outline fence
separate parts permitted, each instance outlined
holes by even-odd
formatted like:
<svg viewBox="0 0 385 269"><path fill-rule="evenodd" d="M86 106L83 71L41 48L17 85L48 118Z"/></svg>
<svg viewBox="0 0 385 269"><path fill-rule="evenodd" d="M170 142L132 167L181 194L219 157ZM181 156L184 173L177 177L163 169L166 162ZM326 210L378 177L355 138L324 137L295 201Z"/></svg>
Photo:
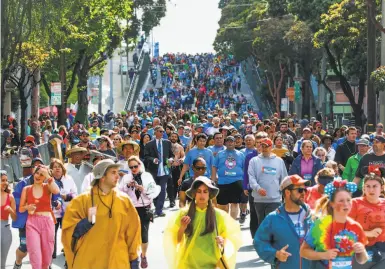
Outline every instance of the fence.
<svg viewBox="0 0 385 269"><path fill-rule="evenodd" d="M23 169L21 166L20 158L18 154L14 154L7 157L2 156L1 159L1 169L7 171L8 177L9 182L14 182L19 180L23 175ZM46 165L48 165L50 161L49 149L48 148L48 143L44 143L37 146L38 149L41 156L41 158Z"/></svg>

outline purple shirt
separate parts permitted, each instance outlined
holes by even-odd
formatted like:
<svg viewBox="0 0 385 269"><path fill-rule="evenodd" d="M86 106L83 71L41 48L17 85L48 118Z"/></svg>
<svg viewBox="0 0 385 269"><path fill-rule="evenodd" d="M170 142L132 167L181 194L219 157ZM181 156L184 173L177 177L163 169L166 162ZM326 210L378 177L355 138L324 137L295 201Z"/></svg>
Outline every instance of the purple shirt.
<svg viewBox="0 0 385 269"><path fill-rule="evenodd" d="M311 180L312 179L313 165L313 160L312 156L309 160L305 160L303 156L301 159L301 177L307 180Z"/></svg>

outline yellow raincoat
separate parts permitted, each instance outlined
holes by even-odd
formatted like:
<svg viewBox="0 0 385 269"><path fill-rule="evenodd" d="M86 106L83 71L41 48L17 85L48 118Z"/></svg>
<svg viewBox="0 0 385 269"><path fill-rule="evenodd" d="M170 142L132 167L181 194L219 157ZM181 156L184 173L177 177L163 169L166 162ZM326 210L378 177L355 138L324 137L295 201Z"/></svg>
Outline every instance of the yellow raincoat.
<svg viewBox="0 0 385 269"><path fill-rule="evenodd" d="M81 194L72 200L68 206L63 219L62 228L62 241L67 262L69 269L130 269L130 261L137 259L141 242L141 227L139 217L135 208L127 195L114 189L106 196L99 190L100 196L105 205L102 204L99 198L98 191L98 187L92 187L94 204L97 208L96 221L92 228L77 241L75 254L71 249L72 236L76 226L80 221L88 216L88 210L92 205L90 192ZM111 219L109 216L110 211L106 206L111 207L112 202Z"/></svg>
<svg viewBox="0 0 385 269"><path fill-rule="evenodd" d="M182 217L187 215L188 208L182 209L173 216L169 222L164 234L164 247L169 269L215 269L221 256L220 251L215 239L217 235L215 229L213 233L199 236L205 229L205 225L206 209L202 210L197 207L193 225L194 229L193 234L189 239L184 235L182 240L178 245L177 240L177 236ZM241 245L241 233L239 224L225 212L219 209L215 209L219 235L225 239L225 258L230 268L235 268L236 254Z"/></svg>

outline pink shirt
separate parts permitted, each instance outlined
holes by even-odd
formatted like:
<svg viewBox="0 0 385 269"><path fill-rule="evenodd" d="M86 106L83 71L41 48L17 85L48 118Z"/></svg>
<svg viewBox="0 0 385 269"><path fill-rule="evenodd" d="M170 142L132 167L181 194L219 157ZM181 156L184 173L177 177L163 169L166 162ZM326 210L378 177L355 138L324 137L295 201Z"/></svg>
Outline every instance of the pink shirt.
<svg viewBox="0 0 385 269"><path fill-rule="evenodd" d="M312 179L313 171L313 158L308 159L310 160L305 160L303 156L301 159L301 177L307 180L311 180Z"/></svg>

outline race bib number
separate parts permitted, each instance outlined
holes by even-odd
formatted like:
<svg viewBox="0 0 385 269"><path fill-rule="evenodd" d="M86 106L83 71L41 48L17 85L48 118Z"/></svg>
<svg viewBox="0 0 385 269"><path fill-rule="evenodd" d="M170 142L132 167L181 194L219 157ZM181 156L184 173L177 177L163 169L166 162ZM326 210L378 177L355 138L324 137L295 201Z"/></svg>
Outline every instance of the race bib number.
<svg viewBox="0 0 385 269"><path fill-rule="evenodd" d="M302 177L306 180L311 180L312 178L312 174L306 174Z"/></svg>
<svg viewBox="0 0 385 269"><path fill-rule="evenodd" d="M225 172L225 176L236 176L236 172L226 171Z"/></svg>
<svg viewBox="0 0 385 269"><path fill-rule="evenodd" d="M277 173L275 168L269 167L262 167L262 171L264 174L275 175L277 174L275 173Z"/></svg>
<svg viewBox="0 0 385 269"><path fill-rule="evenodd" d="M337 257L336 259L332 260L332 269L351 269L352 267L352 257Z"/></svg>
<svg viewBox="0 0 385 269"><path fill-rule="evenodd" d="M366 262L372 262L373 260L373 251L367 251L368 257L368 261Z"/></svg>

